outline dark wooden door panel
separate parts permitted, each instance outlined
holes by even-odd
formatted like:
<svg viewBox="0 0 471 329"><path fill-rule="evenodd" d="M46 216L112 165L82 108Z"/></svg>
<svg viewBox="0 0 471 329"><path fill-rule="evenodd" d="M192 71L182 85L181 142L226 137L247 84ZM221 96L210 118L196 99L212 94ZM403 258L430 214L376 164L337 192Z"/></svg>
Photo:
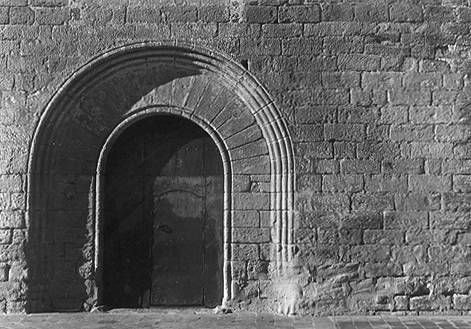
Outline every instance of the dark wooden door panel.
<svg viewBox="0 0 471 329"><path fill-rule="evenodd" d="M201 305L203 301L203 214L204 190L202 177L157 177L154 181L154 229L152 253L153 258L151 305Z"/></svg>
<svg viewBox="0 0 471 329"><path fill-rule="evenodd" d="M222 301L223 223L223 166L217 147L207 134L191 122L173 117L155 117L138 122L119 137L108 159L105 196L105 247L104 256L105 304L116 307L145 307L151 305L198 305L215 306Z"/></svg>

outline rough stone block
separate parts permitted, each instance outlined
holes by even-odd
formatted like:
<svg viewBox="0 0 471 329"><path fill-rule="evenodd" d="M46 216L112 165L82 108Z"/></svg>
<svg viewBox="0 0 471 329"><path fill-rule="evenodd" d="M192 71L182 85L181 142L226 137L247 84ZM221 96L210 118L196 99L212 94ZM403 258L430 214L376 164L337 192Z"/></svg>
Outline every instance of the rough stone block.
<svg viewBox="0 0 471 329"><path fill-rule="evenodd" d="M338 68L342 70L365 71L375 71L379 69L380 65L380 57L375 55L353 54L341 54L338 58Z"/></svg>
<svg viewBox="0 0 471 329"><path fill-rule="evenodd" d="M127 8L127 21L130 23L145 23L149 24L156 23L161 23L162 21L161 13L159 8L152 8L132 7Z"/></svg>
<svg viewBox="0 0 471 329"><path fill-rule="evenodd" d="M356 194L352 196L352 209L356 211L375 211L380 212L394 209L394 200L392 195L383 193L369 193L367 194Z"/></svg>
<svg viewBox="0 0 471 329"><path fill-rule="evenodd" d="M0 0L0 6L25 6L28 4L28 0Z"/></svg>
<svg viewBox="0 0 471 329"><path fill-rule="evenodd" d="M365 25L358 22L340 21L322 22L315 24L310 24L308 23L304 24L304 36L319 36L323 37L328 36L350 36L361 35L369 29L364 30Z"/></svg>
<svg viewBox="0 0 471 329"><path fill-rule="evenodd" d="M374 140L363 142L358 144L357 149L357 154L359 159L366 159L377 160L379 161L385 159L396 159L400 158L401 152L399 143L392 142L388 141L383 141Z"/></svg>
<svg viewBox="0 0 471 329"><path fill-rule="evenodd" d="M345 107L340 107L338 111L339 122L358 123L373 123L377 121L379 116L378 113L380 112L375 108L370 108L351 106L347 106Z"/></svg>
<svg viewBox="0 0 471 329"><path fill-rule="evenodd" d="M448 192L443 194L443 206L445 211L464 212L471 211L471 193L460 193Z"/></svg>
<svg viewBox="0 0 471 329"><path fill-rule="evenodd" d="M453 297L453 305L454 309L461 310L467 310L471 309L471 296L467 295L457 295L456 293Z"/></svg>
<svg viewBox="0 0 471 329"><path fill-rule="evenodd" d="M222 5L212 5L208 6L203 6L199 8L198 9L198 19L205 22L217 22L221 23L230 21L229 20L229 11L227 7Z"/></svg>
<svg viewBox="0 0 471 329"><path fill-rule="evenodd" d="M466 213L442 212L430 212L430 227L438 229L445 229L466 230L471 224L471 216Z"/></svg>
<svg viewBox="0 0 471 329"><path fill-rule="evenodd" d="M400 88L401 84L401 74L397 72L362 72L361 87L368 90L375 89L383 89L387 90L395 88Z"/></svg>
<svg viewBox="0 0 471 329"><path fill-rule="evenodd" d="M404 241L404 232L401 230L393 230L388 229L388 230L364 230L363 240L365 244L390 244L401 245Z"/></svg>
<svg viewBox="0 0 471 329"><path fill-rule="evenodd" d="M378 286L382 286L380 281L381 277L385 277L398 276L403 275L402 269L400 265L393 263L389 261L384 261L382 262L369 262L365 264L364 269L365 277L370 278L378 278ZM378 287L379 289L377 297L389 297L384 294L390 295L385 290L381 289L383 287Z"/></svg>
<svg viewBox="0 0 471 329"><path fill-rule="evenodd" d="M65 6L69 4L69 0L31 0L30 3L31 6L36 7L58 7Z"/></svg>
<svg viewBox="0 0 471 329"><path fill-rule="evenodd" d="M443 174L471 174L471 160L463 159L445 159L442 164L442 170Z"/></svg>
<svg viewBox="0 0 471 329"><path fill-rule="evenodd" d="M365 176L365 190L369 192L407 192L407 176L404 175L400 176L378 175L371 175L369 176Z"/></svg>
<svg viewBox="0 0 471 329"><path fill-rule="evenodd" d="M424 163L423 159L401 159L399 160L383 160L381 164L381 171L385 173L392 174L421 174L425 173L424 168Z"/></svg>
<svg viewBox="0 0 471 329"><path fill-rule="evenodd" d="M306 23L315 23L320 21L320 10L319 6L315 4L305 5L283 6L279 7L278 12L278 21L281 23L291 22Z"/></svg>
<svg viewBox="0 0 471 329"><path fill-rule="evenodd" d="M11 235L12 237L11 230L9 229L1 229L0 232L0 244L7 244L11 243Z"/></svg>
<svg viewBox="0 0 471 329"><path fill-rule="evenodd" d="M334 245L338 243L339 237L339 232L336 230L334 230L318 229L317 238L317 240L320 244L325 245Z"/></svg>
<svg viewBox="0 0 471 329"><path fill-rule="evenodd" d="M432 105L438 106L439 105L452 105L456 103L458 99L458 92L453 90L446 90L441 89L437 90L432 91Z"/></svg>
<svg viewBox="0 0 471 329"><path fill-rule="evenodd" d="M292 127L292 133L293 141L297 142L308 141L322 141L324 138L324 125L309 124L311 125L303 124Z"/></svg>
<svg viewBox="0 0 471 329"><path fill-rule="evenodd" d="M193 6L182 6L176 5L178 6L171 6L162 8L162 12L168 22L197 22L197 7Z"/></svg>
<svg viewBox="0 0 471 329"><path fill-rule="evenodd" d="M263 36L270 38L289 38L300 37L302 34L302 24L263 24L262 27L262 32Z"/></svg>
<svg viewBox="0 0 471 329"><path fill-rule="evenodd" d="M409 309L409 297L407 296L395 296L394 299L394 310L399 311L404 311Z"/></svg>
<svg viewBox="0 0 471 329"><path fill-rule="evenodd" d="M232 259L236 261L258 260L259 258L258 244L232 244Z"/></svg>
<svg viewBox="0 0 471 329"><path fill-rule="evenodd" d="M425 141L434 139L434 127L431 125L412 125L406 124L408 125L398 125L400 126L393 125L391 128L391 139L397 141Z"/></svg>
<svg viewBox="0 0 471 329"><path fill-rule="evenodd" d="M293 56L294 55L316 55L322 53L322 40L317 38L308 38L310 39L302 38L293 38L289 39L282 39L282 51L283 55Z"/></svg>
<svg viewBox="0 0 471 329"><path fill-rule="evenodd" d="M35 15L34 11L28 7L11 7L10 10L9 24L16 24L29 25L33 24Z"/></svg>
<svg viewBox="0 0 471 329"><path fill-rule="evenodd" d="M296 243L301 244L305 244L310 245L315 244L317 240L317 236L316 231L315 229L308 228L304 228L302 229L297 229L296 232Z"/></svg>
<svg viewBox="0 0 471 329"><path fill-rule="evenodd" d="M295 110L295 118L298 123L306 124L317 123L332 122L336 118L337 112L337 108L334 106L308 106L304 107L300 107Z"/></svg>
<svg viewBox="0 0 471 329"><path fill-rule="evenodd" d="M451 7L437 6L426 6L424 12L424 19L428 22L440 22L442 23L447 22L451 22L455 21L456 17L455 17L453 8Z"/></svg>
<svg viewBox="0 0 471 329"><path fill-rule="evenodd" d="M436 143L430 142L413 142L410 144L411 148L411 157L414 158L426 157L429 158L449 158L453 156L453 143L435 142Z"/></svg>
<svg viewBox="0 0 471 329"><path fill-rule="evenodd" d="M235 227L259 227L260 222L259 215L258 211L242 211L238 210L240 211L234 211L232 215L232 226Z"/></svg>
<svg viewBox="0 0 471 329"><path fill-rule="evenodd" d="M410 310L427 311L432 310L432 304L429 296L418 296L416 297L411 297L410 300Z"/></svg>
<svg viewBox="0 0 471 329"><path fill-rule="evenodd" d="M398 89L394 89L389 92L390 98L390 102L394 105L431 105L432 101L432 93L428 90L412 90Z"/></svg>
<svg viewBox="0 0 471 329"><path fill-rule="evenodd" d="M471 139L471 128L467 125L455 124L451 124L440 124L436 125L436 140L446 142L458 142L465 143Z"/></svg>
<svg viewBox="0 0 471 329"><path fill-rule="evenodd" d="M322 9L322 21L349 21L353 20L353 8L352 4L348 3L335 3L331 4L326 4Z"/></svg>
<svg viewBox="0 0 471 329"><path fill-rule="evenodd" d="M471 192L471 175L454 175L453 178L453 190L457 192Z"/></svg>
<svg viewBox="0 0 471 329"><path fill-rule="evenodd" d="M319 71L323 72L328 71L333 71L337 70L337 63L336 57L332 56L318 56L312 57L308 55L301 55L297 57L298 69L304 71Z"/></svg>
<svg viewBox="0 0 471 329"><path fill-rule="evenodd" d="M270 23L276 21L277 17L277 7L273 6L264 6L246 5L245 8L245 18L248 23Z"/></svg>
<svg viewBox="0 0 471 329"><path fill-rule="evenodd" d="M389 211L384 213L384 227L387 233L390 230L407 229L413 227L417 227L426 228L428 225L428 217L427 212L421 211L403 212L405 211Z"/></svg>
<svg viewBox="0 0 471 329"><path fill-rule="evenodd" d="M69 8L38 8L36 11L36 20L38 24L43 25L60 25L66 23L70 17L70 13Z"/></svg>
<svg viewBox="0 0 471 329"><path fill-rule="evenodd" d="M233 169L241 174L267 174L270 170L270 164L268 156L259 156L261 157L253 158L236 160L232 161Z"/></svg>
<svg viewBox="0 0 471 329"><path fill-rule="evenodd" d="M24 229L15 229L13 230L12 239L12 244L23 244L26 238L26 230Z"/></svg>
<svg viewBox="0 0 471 329"><path fill-rule="evenodd" d="M396 210L405 211L417 211L432 210L436 210L440 209L441 202L441 198L440 194L436 193L410 193L406 194L396 194L395 199Z"/></svg>
<svg viewBox="0 0 471 329"><path fill-rule="evenodd" d="M25 260L24 247L20 244L14 244L8 245L4 244L6 245L0 245L0 262L10 262L16 260Z"/></svg>
<svg viewBox="0 0 471 329"><path fill-rule="evenodd" d="M333 148L332 143L326 142L303 142L295 144L295 154L300 155L308 154L317 158L333 158Z"/></svg>
<svg viewBox="0 0 471 329"><path fill-rule="evenodd" d="M464 263L459 262L455 263L452 263L451 266L451 274L455 274L461 276L471 276L471 264L467 263Z"/></svg>
<svg viewBox="0 0 471 329"><path fill-rule="evenodd" d="M415 228L411 228L406 232L405 239L406 243L411 245L418 244L426 245L429 244L434 244L447 245L456 244L456 232L444 230L433 230L425 228L413 227Z"/></svg>
<svg viewBox="0 0 471 329"><path fill-rule="evenodd" d="M402 0L404 1L399 1L394 3L390 8L390 19L395 22L420 22L424 20L422 6L410 1Z"/></svg>
<svg viewBox="0 0 471 329"><path fill-rule="evenodd" d="M340 227L353 228L359 228L364 230L367 229L379 229L383 227L383 218L380 212L373 212L371 209L366 211L354 211L350 214L347 214L339 217L337 214L336 222L340 222Z"/></svg>
<svg viewBox="0 0 471 329"><path fill-rule="evenodd" d="M337 193L335 194L316 194L312 195L311 200L311 205L313 210L318 211L332 211L337 210L348 209L349 205L349 199L348 195L344 194Z"/></svg>
<svg viewBox="0 0 471 329"><path fill-rule="evenodd" d="M405 90L437 89L442 86L442 74L434 72L432 73L419 73L411 72L413 73L408 73L403 76L403 85L405 88Z"/></svg>
<svg viewBox="0 0 471 329"><path fill-rule="evenodd" d="M444 74L443 77L443 87L447 89L454 90L460 90L463 86L463 78L461 74L459 73L451 73L449 74Z"/></svg>
<svg viewBox="0 0 471 329"><path fill-rule="evenodd" d="M369 106L376 105L383 106L386 102L386 92L381 90L366 90L355 88L356 89L351 89L350 94L350 103L354 105L363 106Z"/></svg>
<svg viewBox="0 0 471 329"><path fill-rule="evenodd" d="M470 277L466 277L464 278L460 278L454 281L453 286L456 293L461 294L469 294L469 292L471 288L471 279Z"/></svg>
<svg viewBox="0 0 471 329"><path fill-rule="evenodd" d="M239 210L252 210L250 209L259 210L270 210L270 193L233 193L233 203L234 209Z"/></svg>
<svg viewBox="0 0 471 329"><path fill-rule="evenodd" d="M335 142L333 143L334 149L334 157L338 159L339 158L352 159L356 157L357 151L357 143L341 142Z"/></svg>
<svg viewBox="0 0 471 329"><path fill-rule="evenodd" d="M365 131L365 126L362 124L324 124L325 140L340 141L360 141L364 139Z"/></svg>
<svg viewBox="0 0 471 329"><path fill-rule="evenodd" d="M362 52L364 47L363 44L363 39L359 37L339 37L335 36L333 37L325 37L323 46L325 54L334 55L344 53L357 53Z"/></svg>
<svg viewBox="0 0 471 329"><path fill-rule="evenodd" d="M341 105L348 104L349 98L348 91L345 89L319 89L313 91L312 96L312 103L319 105Z"/></svg>
<svg viewBox="0 0 471 329"><path fill-rule="evenodd" d="M8 24L9 20L9 12L10 8L8 7L0 7L0 24ZM1 83L0 85L1 87Z"/></svg>
<svg viewBox="0 0 471 329"><path fill-rule="evenodd" d="M267 145L265 140L262 139L257 141L249 143L239 147L232 149L230 153L233 160L248 158L264 155L269 153L268 152Z"/></svg>
<svg viewBox="0 0 471 329"><path fill-rule="evenodd" d="M389 106L382 107L380 110L380 122L389 124L393 123L398 124L406 123L408 120L408 107L406 106L393 106L387 105Z"/></svg>
<svg viewBox="0 0 471 329"><path fill-rule="evenodd" d="M324 192L358 192L362 190L363 186L363 175L347 174L349 175L323 175L322 188Z"/></svg>
<svg viewBox="0 0 471 329"><path fill-rule="evenodd" d="M377 3L374 2L370 3L358 3L354 8L354 12L355 20L362 22L383 22L388 21L388 7L385 3L381 2Z"/></svg>
<svg viewBox="0 0 471 329"><path fill-rule="evenodd" d="M322 174L334 174L339 172L339 166L340 168L339 162L335 160L330 160L318 159L314 161L313 162L313 169L315 173Z"/></svg>
<svg viewBox="0 0 471 329"><path fill-rule="evenodd" d="M409 190L413 191L426 192L445 192L451 190L451 177L446 177L431 175L409 175Z"/></svg>
<svg viewBox="0 0 471 329"><path fill-rule="evenodd" d="M360 245L362 242L362 230L360 229L340 228L338 234L338 243L342 245Z"/></svg>
<svg viewBox="0 0 471 329"><path fill-rule="evenodd" d="M247 266L247 271L249 280L267 280L268 278L268 272L269 262L268 262L261 260L249 260Z"/></svg>
<svg viewBox="0 0 471 329"><path fill-rule="evenodd" d="M380 162L373 160L352 160L346 159L342 160L340 164L342 173L361 173L376 174L380 173Z"/></svg>
<svg viewBox="0 0 471 329"><path fill-rule="evenodd" d="M254 24L236 23L230 22L228 23L222 23L218 24L218 34L220 37L227 38L236 36L238 37L242 37L250 35L254 38L260 37L261 33L261 26L258 24Z"/></svg>
<svg viewBox="0 0 471 329"><path fill-rule="evenodd" d="M377 262L388 261L391 256L389 247L385 246L377 245L362 245L358 246L353 246L351 250L351 254L352 258L360 262Z"/></svg>
<svg viewBox="0 0 471 329"><path fill-rule="evenodd" d="M425 172L430 175L441 175L442 173L442 159L428 159L425 163Z"/></svg>
<svg viewBox="0 0 471 329"><path fill-rule="evenodd" d="M322 176L320 175L305 174L303 175L298 175L296 179L296 186L299 192L300 191L309 191L320 192L321 188Z"/></svg>
<svg viewBox="0 0 471 329"><path fill-rule="evenodd" d="M271 38L261 38L257 39L251 38L241 38L240 41L241 55L245 56L264 55L269 55L276 56L281 55L281 44L280 40Z"/></svg>
<svg viewBox="0 0 471 329"><path fill-rule="evenodd" d="M19 192L23 191L23 183L21 175L0 175L0 191L3 192Z"/></svg>
<svg viewBox="0 0 471 329"><path fill-rule="evenodd" d="M360 74L357 72L324 72L321 74L322 80L322 85L326 88L330 89L345 88L352 88L359 87L360 81ZM359 108L356 109L359 110Z"/></svg>
<svg viewBox="0 0 471 329"><path fill-rule="evenodd" d="M217 23L212 23L190 22L181 22L177 23L173 23L170 25L171 35L174 38L189 38L200 39L215 38L217 34Z"/></svg>
<svg viewBox="0 0 471 329"><path fill-rule="evenodd" d="M453 110L451 106L441 105L443 106L415 106L411 107L409 111L410 115L410 119L412 123L426 123L430 124L437 123L447 123L451 121L453 117Z"/></svg>
<svg viewBox="0 0 471 329"><path fill-rule="evenodd" d="M232 228L232 239L234 243L265 243L271 241L270 234L270 229L264 228Z"/></svg>

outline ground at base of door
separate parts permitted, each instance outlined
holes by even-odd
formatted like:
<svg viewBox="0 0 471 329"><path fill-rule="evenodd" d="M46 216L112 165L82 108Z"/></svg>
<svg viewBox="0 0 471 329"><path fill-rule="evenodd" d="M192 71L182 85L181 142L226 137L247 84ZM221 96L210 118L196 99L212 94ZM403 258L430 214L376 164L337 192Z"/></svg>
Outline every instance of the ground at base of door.
<svg viewBox="0 0 471 329"><path fill-rule="evenodd" d="M290 329L403 329L471 329L471 316L349 316L327 317L285 317L277 315L262 313L258 314L245 312L225 314L215 314L208 310L175 310L134 311L126 310L114 310L102 313L50 313L19 315L10 315L0 316L0 329L24 329L28 328L41 329L110 329L125 328L134 329L151 328L180 329L187 328L196 329L227 328Z"/></svg>

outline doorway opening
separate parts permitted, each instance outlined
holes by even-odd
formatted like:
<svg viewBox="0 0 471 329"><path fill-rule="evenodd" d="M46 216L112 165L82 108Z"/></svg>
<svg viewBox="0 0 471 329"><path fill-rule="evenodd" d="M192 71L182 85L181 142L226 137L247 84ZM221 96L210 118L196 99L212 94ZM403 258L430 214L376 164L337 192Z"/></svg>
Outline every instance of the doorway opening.
<svg viewBox="0 0 471 329"><path fill-rule="evenodd" d="M105 166L103 197L103 305L114 308L136 308L156 306L198 306L213 307L222 303L223 296L223 240L224 174L223 163L218 148L210 136L201 128L189 120L180 117L156 115L145 118L131 125L117 138L108 154Z"/></svg>

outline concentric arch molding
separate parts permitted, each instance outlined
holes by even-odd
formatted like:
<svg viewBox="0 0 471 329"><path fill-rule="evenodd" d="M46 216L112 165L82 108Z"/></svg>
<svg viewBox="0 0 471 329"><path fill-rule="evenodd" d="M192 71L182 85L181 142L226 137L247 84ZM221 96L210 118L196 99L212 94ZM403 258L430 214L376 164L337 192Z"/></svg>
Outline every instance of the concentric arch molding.
<svg viewBox="0 0 471 329"><path fill-rule="evenodd" d="M279 110L265 89L255 77L233 60L221 53L184 42L144 42L116 48L94 58L70 76L53 96L42 113L31 143L28 164L27 198L29 260L32 265L30 289L33 301L42 289L54 290L49 282L59 275L56 263L46 251L35 254L38 246L47 244L56 240L50 228L64 217L75 218L84 208L91 223L83 232L90 240L84 239L82 251L84 262L78 269L85 281L94 281L98 264L97 231L99 215L99 203L90 200L98 200L97 181L100 155L106 142L116 127L142 111L142 106L156 101L147 99L141 95L127 104L125 109L119 107L117 98L122 96L119 91L112 95L99 95L106 92L100 89L104 81L123 72L133 75L136 70L154 72L166 79L162 72L172 72L180 77L193 76L193 86L197 85L194 80L206 75L217 78L215 83L220 84L238 100L246 113L240 116L250 115L263 136L268 151L270 184L269 189L269 210L272 226L273 262L280 275L290 264L294 251L293 230L294 158L292 144L286 125ZM238 172L230 167L234 164L228 142L229 136L221 131L222 124L218 126L214 123L215 119L197 119L196 110L190 106L184 111L173 111L172 115L180 115L201 125L205 125L220 137L219 146L226 149L228 156L227 165L232 176ZM182 108L181 99L177 99L170 91L168 102L157 99L157 104ZM97 292L87 284L86 295L93 300ZM228 204L232 204L233 192L229 190ZM127 88L126 79L121 79L121 84ZM173 76L168 76L168 81L178 80ZM50 263L51 267L45 268L42 263ZM110 104L104 104L104 99L109 99ZM192 95L187 93L186 103ZM225 298L230 298L228 291Z"/></svg>

